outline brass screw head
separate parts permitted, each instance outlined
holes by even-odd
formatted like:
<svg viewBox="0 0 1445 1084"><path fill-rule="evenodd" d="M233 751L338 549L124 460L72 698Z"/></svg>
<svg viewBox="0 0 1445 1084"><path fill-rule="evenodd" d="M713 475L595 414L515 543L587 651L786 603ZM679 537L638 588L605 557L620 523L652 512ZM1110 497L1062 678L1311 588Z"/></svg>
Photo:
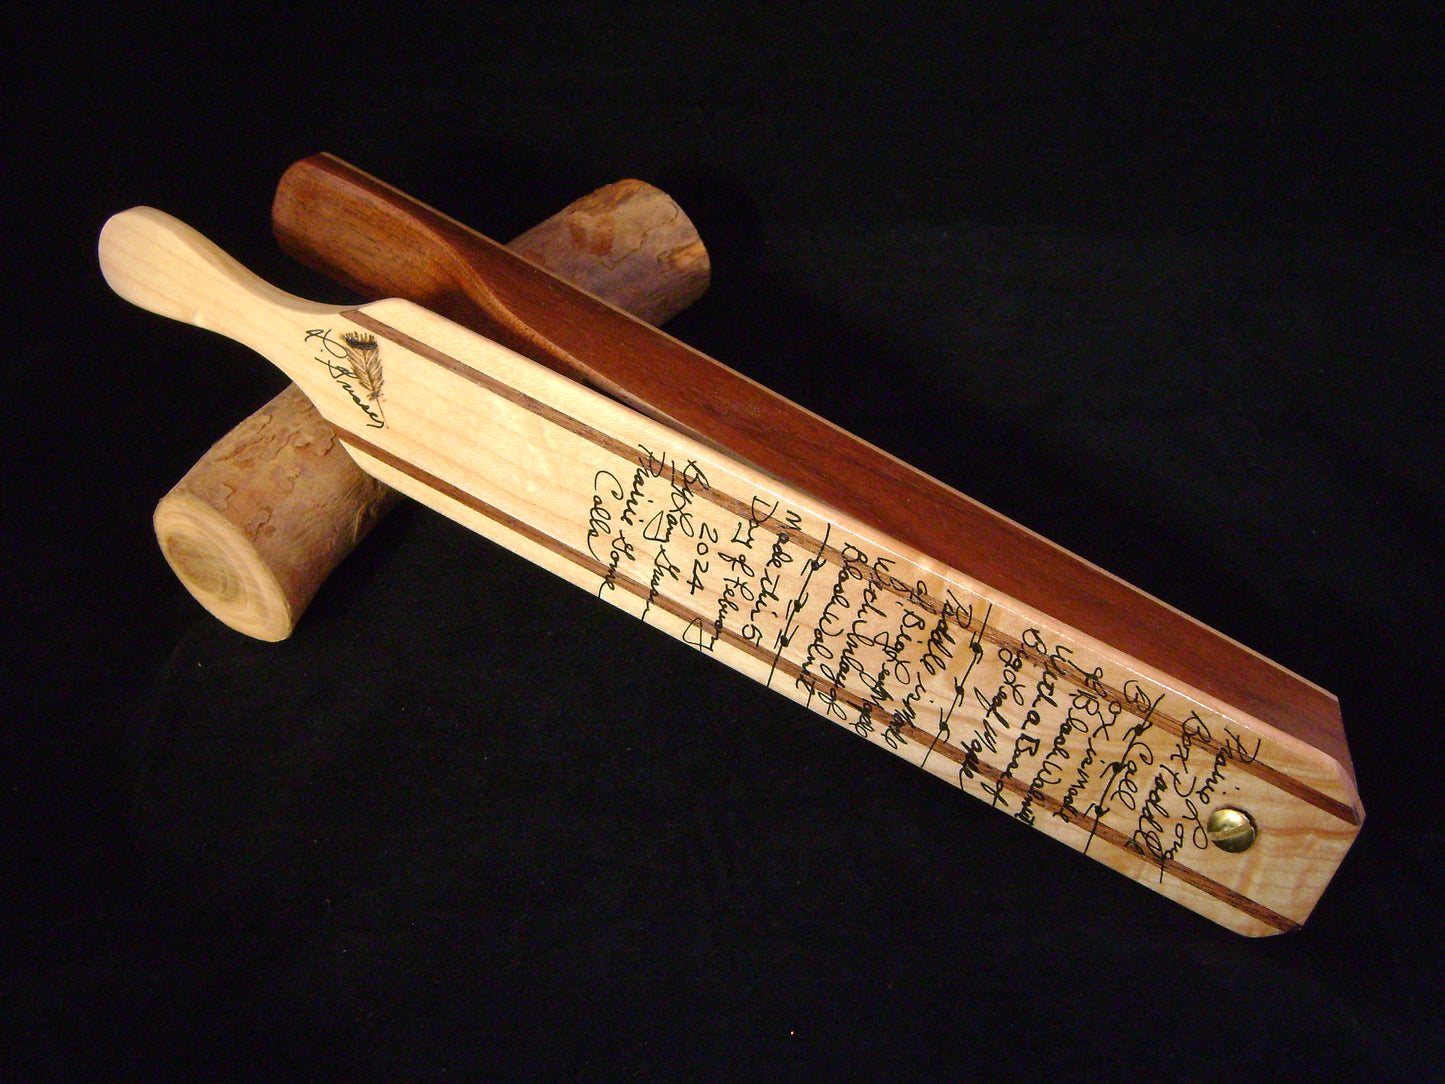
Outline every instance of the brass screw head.
<svg viewBox="0 0 1445 1084"><path fill-rule="evenodd" d="M1222 850L1231 853L1238 853L1248 850L1256 840L1257 830L1252 818L1246 813L1240 810L1231 808L1220 808L1211 813L1206 824L1206 833L1211 842Z"/></svg>

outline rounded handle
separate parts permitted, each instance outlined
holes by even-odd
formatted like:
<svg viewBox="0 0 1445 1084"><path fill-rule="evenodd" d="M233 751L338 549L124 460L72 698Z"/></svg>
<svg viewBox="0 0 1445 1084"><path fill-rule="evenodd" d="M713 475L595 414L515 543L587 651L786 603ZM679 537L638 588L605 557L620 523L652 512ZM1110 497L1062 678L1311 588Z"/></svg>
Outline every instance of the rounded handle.
<svg viewBox="0 0 1445 1084"><path fill-rule="evenodd" d="M157 506L153 523L164 556L186 589L219 620L247 636L274 641L288 637L323 581L395 502L398 494L357 467L304 395L293 385L244 421L206 453ZM693 225L667 195L642 182L626 181L600 188L532 229L507 247L640 317L656 323L682 310L705 290L709 272L706 253ZM370 242L378 201L384 197L389 219L416 202L330 156L318 156L295 164L281 180L272 214L277 234L287 252L372 299L398 295L434 308L461 295L435 267L417 267L416 252ZM485 334L479 314L450 308L446 315Z"/></svg>
<svg viewBox="0 0 1445 1084"><path fill-rule="evenodd" d="M277 317L331 316L344 310L298 298L265 282L193 228L160 210L142 205L111 216L102 230L97 251L103 276L112 289L125 300L154 313L228 336L273 359L286 351L276 349Z"/></svg>

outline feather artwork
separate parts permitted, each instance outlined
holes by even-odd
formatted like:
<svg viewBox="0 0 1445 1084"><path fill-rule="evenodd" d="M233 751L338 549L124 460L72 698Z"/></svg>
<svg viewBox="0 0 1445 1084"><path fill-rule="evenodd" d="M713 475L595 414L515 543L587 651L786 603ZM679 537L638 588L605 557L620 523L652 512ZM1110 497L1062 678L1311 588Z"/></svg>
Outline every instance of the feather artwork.
<svg viewBox="0 0 1445 1084"><path fill-rule="evenodd" d="M383 375L379 354L379 348L374 336L352 332L342 335L346 355L352 366L351 375L370 402L381 398Z"/></svg>

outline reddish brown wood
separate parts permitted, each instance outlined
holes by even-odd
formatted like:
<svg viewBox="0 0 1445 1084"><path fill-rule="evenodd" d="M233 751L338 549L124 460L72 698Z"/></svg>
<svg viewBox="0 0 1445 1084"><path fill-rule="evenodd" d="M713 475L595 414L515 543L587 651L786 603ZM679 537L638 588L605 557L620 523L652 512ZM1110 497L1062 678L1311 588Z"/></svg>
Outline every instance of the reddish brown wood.
<svg viewBox="0 0 1445 1084"><path fill-rule="evenodd" d="M1049 614L1328 753L1353 774L1335 697L943 484L652 328L565 283L473 231L334 157L322 155L297 163L283 179L272 216L279 240L291 254L367 295L406 296L558 370L609 392L768 471L802 490L989 585Z"/></svg>

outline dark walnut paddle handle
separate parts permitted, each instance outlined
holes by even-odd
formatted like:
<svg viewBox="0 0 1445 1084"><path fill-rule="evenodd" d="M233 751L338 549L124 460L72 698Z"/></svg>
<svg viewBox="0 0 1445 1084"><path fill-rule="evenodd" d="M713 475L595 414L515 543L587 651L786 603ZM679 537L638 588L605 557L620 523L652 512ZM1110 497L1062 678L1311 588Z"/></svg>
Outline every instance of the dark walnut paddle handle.
<svg viewBox="0 0 1445 1084"><path fill-rule="evenodd" d="M320 585L395 502L395 492L359 470L303 394L293 384L211 448L157 506L154 523L163 555L183 584L218 620L251 637L274 641L288 637ZM328 155L300 161L281 179L272 216L278 238L289 253L348 285L369 300L395 295L418 302L556 367L556 358L495 306L454 247L433 232L404 236L406 196L389 188L385 214L376 214L376 192L386 187ZM625 180L597 190L526 232L506 248L642 319L659 324L685 308L707 289L709 259L691 221L665 193L640 181Z"/></svg>

